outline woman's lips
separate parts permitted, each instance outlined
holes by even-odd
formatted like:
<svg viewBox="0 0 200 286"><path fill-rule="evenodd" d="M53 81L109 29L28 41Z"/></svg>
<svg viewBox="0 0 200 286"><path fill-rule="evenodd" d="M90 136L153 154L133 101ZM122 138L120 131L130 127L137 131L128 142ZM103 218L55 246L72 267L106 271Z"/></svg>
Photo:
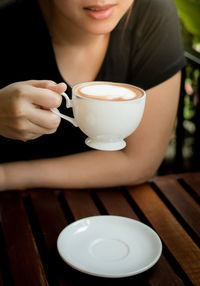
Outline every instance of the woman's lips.
<svg viewBox="0 0 200 286"><path fill-rule="evenodd" d="M116 5L112 4L113 5L97 6L93 6L85 7L84 9L88 15L94 19L99 20L101 20L106 19L110 17Z"/></svg>

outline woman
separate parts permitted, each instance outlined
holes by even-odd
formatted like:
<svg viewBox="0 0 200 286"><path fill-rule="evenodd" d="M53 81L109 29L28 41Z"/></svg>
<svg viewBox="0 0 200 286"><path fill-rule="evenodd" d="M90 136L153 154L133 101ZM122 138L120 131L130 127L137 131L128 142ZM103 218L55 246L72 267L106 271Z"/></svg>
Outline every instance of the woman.
<svg viewBox="0 0 200 286"><path fill-rule="evenodd" d="M177 14L173 0L56 0L21 0L0 9L1 34L0 59L1 63L0 70L0 153L0 190L6 190L45 187L50 188L72 188L105 187L121 185L137 184L145 181L155 173L163 159L168 144L175 120L179 98L180 81L181 77L180 71L185 63L180 37ZM126 139L127 145L125 149L115 152L91 150L85 146L82 132L51 112L50 108L58 108L64 113L63 106L59 107L62 100L60 94L67 89L67 93L71 95L71 87L77 83L91 80L100 80L130 83L145 89L147 94L146 106L142 122L135 132Z"/></svg>

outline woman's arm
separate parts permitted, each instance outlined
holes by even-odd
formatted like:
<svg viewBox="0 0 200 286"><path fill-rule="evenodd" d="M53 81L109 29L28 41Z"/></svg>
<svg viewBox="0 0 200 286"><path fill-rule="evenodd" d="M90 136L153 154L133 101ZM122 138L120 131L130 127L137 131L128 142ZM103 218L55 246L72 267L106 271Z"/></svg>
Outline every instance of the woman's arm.
<svg viewBox="0 0 200 286"><path fill-rule="evenodd" d="M159 85L147 91L147 97L144 115L141 124L133 134L127 138L127 144L126 148L120 151L91 151L59 158L37 160L2 164L0 168L0 190L46 187L44 188L70 188L107 187L111 186L137 184L144 182L154 174L160 165L167 148L176 117L179 98L181 73L179 72L173 77Z"/></svg>

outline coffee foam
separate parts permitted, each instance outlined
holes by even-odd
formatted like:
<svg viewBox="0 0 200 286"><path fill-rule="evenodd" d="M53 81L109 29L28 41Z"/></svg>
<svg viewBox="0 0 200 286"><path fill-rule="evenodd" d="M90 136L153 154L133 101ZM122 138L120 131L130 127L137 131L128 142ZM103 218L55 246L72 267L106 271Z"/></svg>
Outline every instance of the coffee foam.
<svg viewBox="0 0 200 286"><path fill-rule="evenodd" d="M78 90L81 92L83 96L94 97L101 99L114 100L129 100L134 98L138 96L137 95L134 91L124 87L120 86L111 85L107 84L96 84L92 85L88 85L81 88Z"/></svg>

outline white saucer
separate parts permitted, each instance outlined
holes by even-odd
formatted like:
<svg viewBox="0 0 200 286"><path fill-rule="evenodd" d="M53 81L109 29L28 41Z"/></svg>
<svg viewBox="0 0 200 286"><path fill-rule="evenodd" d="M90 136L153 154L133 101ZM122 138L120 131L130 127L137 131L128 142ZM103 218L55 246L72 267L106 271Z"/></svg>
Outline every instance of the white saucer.
<svg viewBox="0 0 200 286"><path fill-rule="evenodd" d="M81 219L69 225L63 229L58 238L57 243L58 252L64 261L72 267L82 272L95 276L115 278L131 276L145 271L154 265L158 260L162 251L162 244L160 239L156 232L146 225L138 221L126 217L105 215L100 215Z"/></svg>

